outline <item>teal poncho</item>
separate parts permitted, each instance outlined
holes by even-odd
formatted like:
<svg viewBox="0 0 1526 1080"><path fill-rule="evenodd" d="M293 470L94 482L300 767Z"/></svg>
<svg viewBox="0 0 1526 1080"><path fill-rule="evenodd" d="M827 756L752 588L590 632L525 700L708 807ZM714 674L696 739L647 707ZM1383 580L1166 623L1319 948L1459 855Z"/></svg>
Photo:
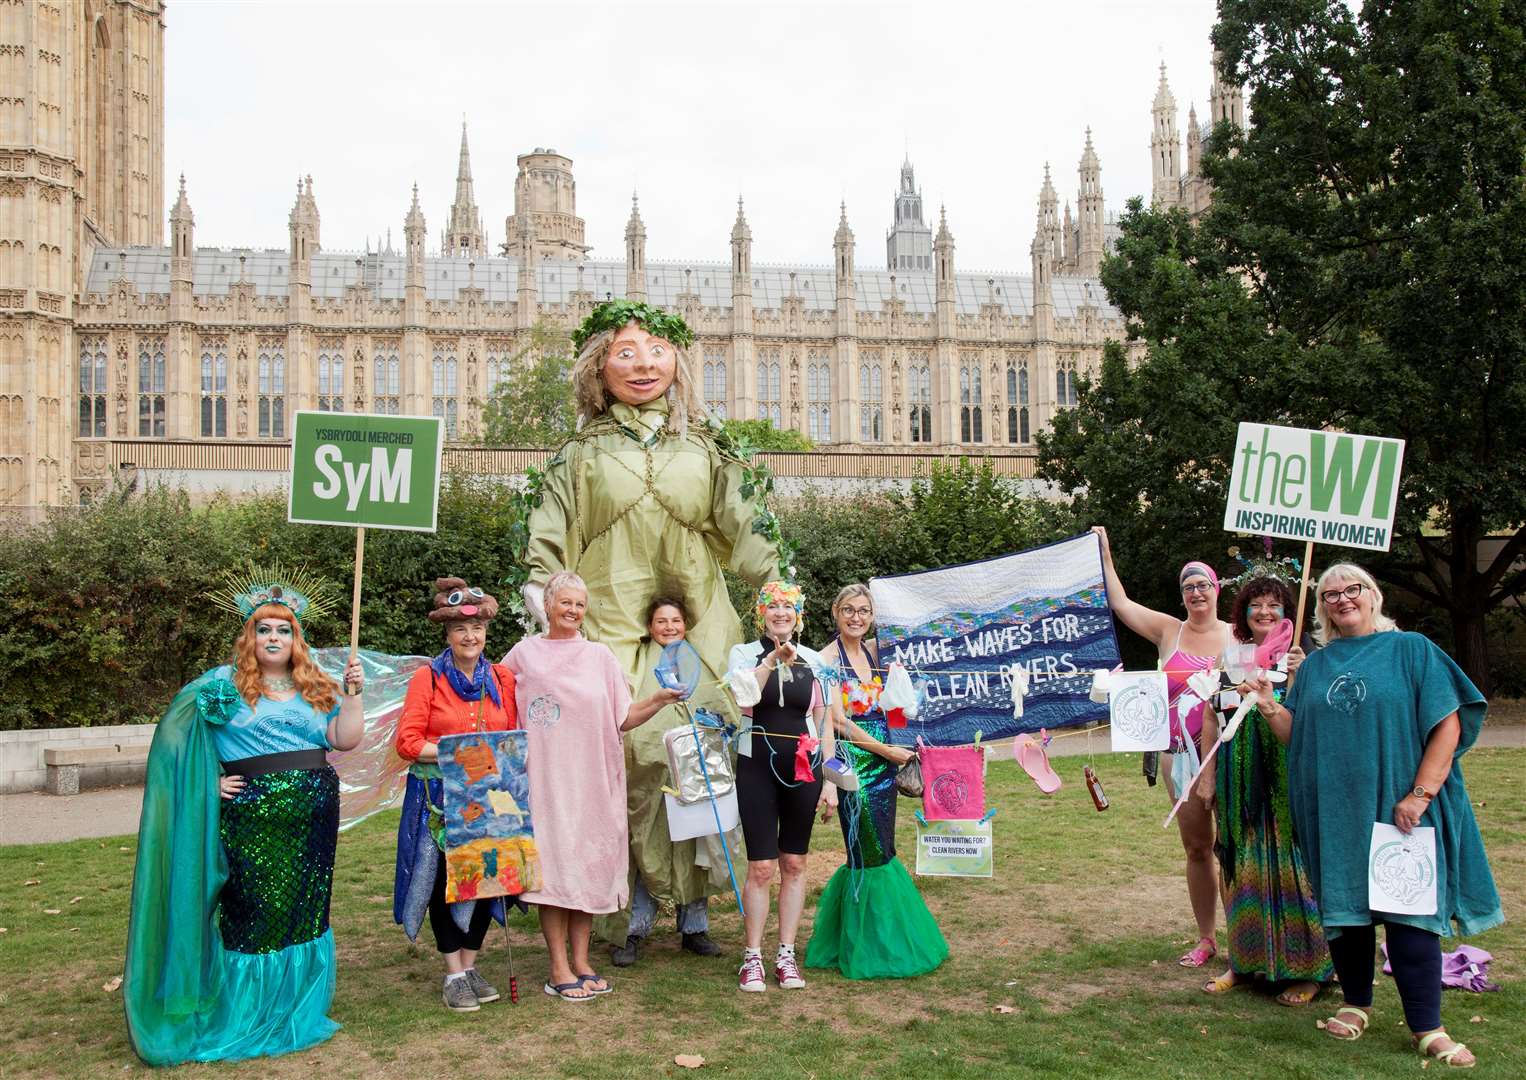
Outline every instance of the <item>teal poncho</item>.
<svg viewBox="0 0 1526 1080"><path fill-rule="evenodd" d="M1298 672L1285 706L1294 714L1288 760L1289 795L1294 824L1328 937L1337 937L1342 926L1366 926L1375 920L1368 906L1368 860L1373 822L1392 823L1395 805L1411 792L1428 737L1437 724L1456 711L1462 730L1450 774L1419 823L1437 829L1437 913L1429 916L1380 914L1382 921L1401 923L1442 935L1478 933L1503 922L1501 906L1465 785L1459 759L1479 735L1487 707L1477 688L1446 654L1420 634L1395 631L1334 640L1310 655Z"/></svg>

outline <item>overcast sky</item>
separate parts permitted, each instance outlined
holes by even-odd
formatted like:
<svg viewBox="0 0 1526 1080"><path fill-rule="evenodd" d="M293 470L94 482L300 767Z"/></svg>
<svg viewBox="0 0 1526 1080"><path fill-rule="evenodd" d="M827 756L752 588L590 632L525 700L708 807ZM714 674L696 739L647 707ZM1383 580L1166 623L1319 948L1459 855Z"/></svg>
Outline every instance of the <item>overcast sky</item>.
<svg viewBox="0 0 1526 1080"><path fill-rule="evenodd" d="M415 180L435 250L453 197L461 119L468 121L477 202L494 249L503 240L518 154L549 146L573 158L579 209L595 258L621 258L631 192L639 189L649 260L726 260L737 195L744 195L757 261L829 264L840 199L845 200L861 267L882 267L898 170L908 152L934 225L939 204L946 204L959 268L1026 272L1044 163L1051 161L1061 201L1074 198L1085 127L1092 127L1109 213L1149 188L1150 107L1163 60L1184 121L1189 101L1206 114L1213 0L1089 0L901 5L863 2L574 5L566 2L380 4L323 0L171 0L166 17L166 191L185 172L201 246L285 247L296 177L312 174L327 249L358 250L391 228L396 247Z"/></svg>

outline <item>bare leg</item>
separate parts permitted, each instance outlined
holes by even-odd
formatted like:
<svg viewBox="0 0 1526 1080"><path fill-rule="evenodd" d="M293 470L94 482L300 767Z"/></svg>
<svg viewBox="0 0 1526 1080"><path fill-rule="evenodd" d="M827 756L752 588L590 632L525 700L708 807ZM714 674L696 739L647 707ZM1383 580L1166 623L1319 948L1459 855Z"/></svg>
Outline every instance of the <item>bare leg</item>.
<svg viewBox="0 0 1526 1080"><path fill-rule="evenodd" d="M748 862L744 894L746 913L744 923L745 943L748 948L761 949L769 909L771 885L779 864L777 860L757 860ZM781 892L781 917L782 913L783 897Z"/></svg>
<svg viewBox="0 0 1526 1080"><path fill-rule="evenodd" d="M594 970L590 958L590 950L593 916L586 911L568 911L568 934L571 953L571 965L573 973L590 973ZM602 990L608 987L607 982L601 978L591 982L595 989Z"/></svg>
<svg viewBox="0 0 1526 1080"><path fill-rule="evenodd" d="M779 894L779 934L781 944L794 944L803 911L805 896L805 877L806 855L781 853L779 860L781 879Z"/></svg>
<svg viewBox="0 0 1526 1080"><path fill-rule="evenodd" d="M1216 866L1213 853L1214 827L1212 813L1204 802L1195 795L1188 799L1176 817L1186 857L1186 876L1190 899L1200 939L1212 940L1215 934L1219 896Z"/></svg>
<svg viewBox="0 0 1526 1080"><path fill-rule="evenodd" d="M548 949L550 973L548 982L552 985L563 985L577 981L568 961L569 927L570 912L566 909L541 904L538 909L542 933ZM591 991L580 987L567 992L569 997L591 997ZM584 938L584 957L586 961L587 937Z"/></svg>

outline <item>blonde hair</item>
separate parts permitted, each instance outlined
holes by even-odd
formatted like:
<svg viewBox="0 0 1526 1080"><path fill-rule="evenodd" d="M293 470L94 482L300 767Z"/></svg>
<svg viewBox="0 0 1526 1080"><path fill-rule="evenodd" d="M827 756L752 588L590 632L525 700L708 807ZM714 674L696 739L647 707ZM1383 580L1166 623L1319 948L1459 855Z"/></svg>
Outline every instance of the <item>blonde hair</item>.
<svg viewBox="0 0 1526 1080"><path fill-rule="evenodd" d="M546 583L543 590L543 605L549 610L552 599L557 593L569 588L581 589L588 596L588 589L584 580L576 573L564 570L553 574Z"/></svg>
<svg viewBox="0 0 1526 1080"><path fill-rule="evenodd" d="M251 709L255 707L262 693L263 685L256 652L256 629L259 622L269 619L285 620L294 628L289 667L294 685L303 699L320 713L326 713L338 703L337 683L320 669L310 655L301 626L289 607L283 604L268 603L260 606L249 616L234 643L233 662L235 669L234 683L241 697Z"/></svg>
<svg viewBox="0 0 1526 1080"><path fill-rule="evenodd" d="M611 403L602 377L609 350L617 331L607 329L589 338L572 366L571 376L579 428L608 412ZM670 407L670 425L680 435L687 434L690 415L703 419L710 414L692 374L687 352L670 342L674 352L675 363L673 383L665 393Z"/></svg>
<svg viewBox="0 0 1526 1080"><path fill-rule="evenodd" d="M1333 578L1339 578L1360 583L1373 593L1372 615L1374 632L1385 632L1398 630L1397 625L1393 619L1383 613L1384 596L1376 581L1368 571L1353 563L1343 562L1330 565L1320 576L1314 590L1315 603L1313 636L1316 643L1322 646L1332 640L1343 636L1338 626L1329 620L1322 597L1328 581Z"/></svg>
<svg viewBox="0 0 1526 1080"><path fill-rule="evenodd" d="M871 619L874 606L873 599L869 589L865 584L855 582L842 587L837 594L831 604L830 609L835 621L839 613L841 606L845 601L860 596L868 599L871 610Z"/></svg>

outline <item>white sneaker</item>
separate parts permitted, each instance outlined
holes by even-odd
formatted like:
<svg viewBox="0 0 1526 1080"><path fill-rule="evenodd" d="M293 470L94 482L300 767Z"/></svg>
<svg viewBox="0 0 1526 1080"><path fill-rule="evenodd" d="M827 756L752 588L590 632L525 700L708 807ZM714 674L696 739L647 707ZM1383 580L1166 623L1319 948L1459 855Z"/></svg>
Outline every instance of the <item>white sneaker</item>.
<svg viewBox="0 0 1526 1080"><path fill-rule="evenodd" d="M766 992L766 984L763 965L760 954L745 954L739 972L739 990L746 992Z"/></svg>
<svg viewBox="0 0 1526 1080"><path fill-rule="evenodd" d="M805 987L806 983L801 974L797 959L793 951L779 953L775 962L775 975L780 989L800 989Z"/></svg>

